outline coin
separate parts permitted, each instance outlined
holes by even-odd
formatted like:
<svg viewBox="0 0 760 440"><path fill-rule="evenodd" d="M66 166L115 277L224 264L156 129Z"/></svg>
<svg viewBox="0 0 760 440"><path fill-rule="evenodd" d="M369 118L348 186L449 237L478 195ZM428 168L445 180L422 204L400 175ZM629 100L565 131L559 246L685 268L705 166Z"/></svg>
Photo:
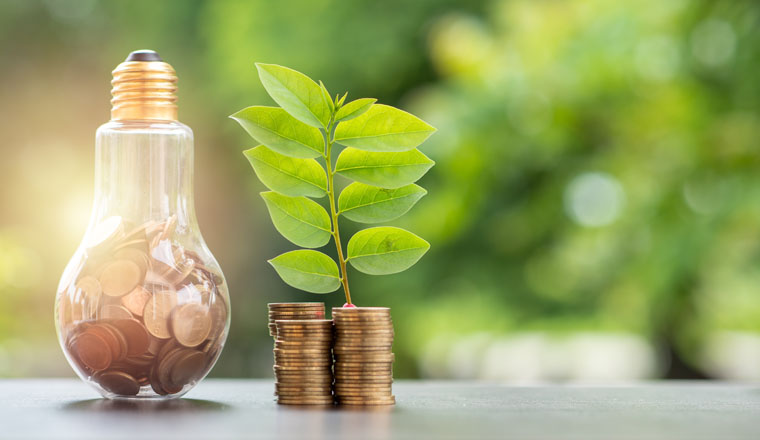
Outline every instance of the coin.
<svg viewBox="0 0 760 440"><path fill-rule="evenodd" d="M92 316L98 305L99 304L102 292L101 286L98 280L91 276L84 276L77 282L76 287L82 294L80 301L83 306L83 310L88 310L88 316Z"/></svg>
<svg viewBox="0 0 760 440"><path fill-rule="evenodd" d="M227 307L224 300L218 295L214 294L211 298L214 298L209 308L209 314L212 320L212 327L209 334L209 339L215 340L221 336L225 329L227 322Z"/></svg>
<svg viewBox="0 0 760 440"><path fill-rule="evenodd" d="M149 259L145 252L131 247L126 247L115 252L113 258L117 260L125 260L130 261L136 264L140 270L139 280L143 279L149 267L150 263Z"/></svg>
<svg viewBox="0 0 760 440"><path fill-rule="evenodd" d="M332 396L328 398L285 398L281 397L277 399L279 404L294 405L332 405L334 404Z"/></svg>
<svg viewBox="0 0 760 440"><path fill-rule="evenodd" d="M183 354L178 359L173 366L170 375L170 379L172 383L185 385L195 380L199 379L203 371L205 364L205 355L203 352L196 350L184 350Z"/></svg>
<svg viewBox="0 0 760 440"><path fill-rule="evenodd" d="M109 371L97 375L95 379L103 388L112 393L125 396L136 395L138 394L140 387L139 383L134 378L128 374L120 371Z"/></svg>
<svg viewBox="0 0 760 440"><path fill-rule="evenodd" d="M141 272L139 267L133 262L129 260L117 260L104 267L99 279L104 294L117 297L123 296L133 290L141 280Z"/></svg>
<svg viewBox="0 0 760 440"><path fill-rule="evenodd" d="M391 405L395 404L395 396L389 396L391 397L379 399L375 398L371 399L355 398L337 398L339 404L344 405L368 406L373 405Z"/></svg>
<svg viewBox="0 0 760 440"><path fill-rule="evenodd" d="M132 315L128 309L122 306L112 304L103 306L100 310L100 319L128 319L132 318Z"/></svg>
<svg viewBox="0 0 760 440"><path fill-rule="evenodd" d="M142 355L147 351L150 344L150 337L145 327L138 321L134 319L119 319L113 321L111 324L119 330L124 336L127 342L127 356L132 357Z"/></svg>
<svg viewBox="0 0 760 440"><path fill-rule="evenodd" d="M142 316L146 303L151 299L151 293L147 291L144 287L139 285L128 294L122 297L121 300L122 305L127 308L128 311L134 315L138 316Z"/></svg>
<svg viewBox="0 0 760 440"><path fill-rule="evenodd" d="M175 292L171 291L158 291L152 296L151 300L147 302L143 313L143 317L145 325L150 334L161 339L167 339L171 337L169 329L169 318L173 310L177 303L177 298Z"/></svg>
<svg viewBox="0 0 760 440"><path fill-rule="evenodd" d="M176 308L172 314L171 321L171 327L172 333L179 343L187 347L195 347L205 340L211 331L212 323L208 307L200 304L192 303L188 303Z"/></svg>
<svg viewBox="0 0 760 440"><path fill-rule="evenodd" d="M74 350L77 354L78 358L88 367L94 371L106 370L112 361L112 351L106 341L96 334L88 331L86 331L75 338L73 344Z"/></svg>

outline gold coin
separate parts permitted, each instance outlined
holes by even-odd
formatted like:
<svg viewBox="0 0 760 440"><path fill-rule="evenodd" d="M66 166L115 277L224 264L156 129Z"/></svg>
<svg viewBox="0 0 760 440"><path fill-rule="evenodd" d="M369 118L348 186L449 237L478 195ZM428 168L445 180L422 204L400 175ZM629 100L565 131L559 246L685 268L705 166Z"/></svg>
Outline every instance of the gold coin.
<svg viewBox="0 0 760 440"><path fill-rule="evenodd" d="M298 348L321 349L329 349L332 345L332 341L315 341L293 340L283 340L277 339L275 342L275 348Z"/></svg>
<svg viewBox="0 0 760 440"><path fill-rule="evenodd" d="M315 375L309 374L307 375L276 375L276 379L278 384L307 385L332 385L332 375Z"/></svg>
<svg viewBox="0 0 760 440"><path fill-rule="evenodd" d="M143 313L143 317L145 325L150 334L160 339L168 339L171 335L169 329L169 318L174 308L177 304L177 299L175 291L159 291L152 296L151 300L147 302Z"/></svg>
<svg viewBox="0 0 760 440"><path fill-rule="evenodd" d="M320 302L293 302L289 303L267 303L268 308L272 309L287 308L314 307L319 307L324 309L324 303Z"/></svg>
<svg viewBox="0 0 760 440"><path fill-rule="evenodd" d="M361 331L384 330L393 330L393 322L348 322L337 320L335 324L336 331Z"/></svg>
<svg viewBox="0 0 760 440"><path fill-rule="evenodd" d="M150 222L137 226L133 226L131 229L127 228L124 229L130 231L126 233L122 239L123 242L126 242L136 240L147 240L146 232L146 228L152 223Z"/></svg>
<svg viewBox="0 0 760 440"><path fill-rule="evenodd" d="M139 285L128 294L122 297L121 300L122 305L132 314L138 316L142 316L146 303L151 299L151 293L146 290L141 286Z"/></svg>
<svg viewBox="0 0 760 440"><path fill-rule="evenodd" d="M149 267L149 259L145 252L132 248L124 248L114 253L114 259L119 260L125 260L133 262L139 267L140 271L139 282L142 282Z"/></svg>
<svg viewBox="0 0 760 440"><path fill-rule="evenodd" d="M215 340L221 336L225 329L227 322L227 307L225 302L220 295L213 294L211 297L212 301L209 307L209 315L212 320L212 327L208 339Z"/></svg>
<svg viewBox="0 0 760 440"><path fill-rule="evenodd" d="M309 347L302 348L298 347L292 347L288 348L276 348L272 350L275 355L280 355L313 356L330 356L330 352L329 349L312 349Z"/></svg>
<svg viewBox="0 0 760 440"><path fill-rule="evenodd" d="M101 286L98 280L91 276L84 276L76 283L76 289L82 292L82 303L87 305L87 309L94 311L100 300L102 292Z"/></svg>
<svg viewBox="0 0 760 440"><path fill-rule="evenodd" d="M349 362L391 362L395 360L395 354L391 352L368 352L364 353L353 353L335 354L336 363L344 361Z"/></svg>
<svg viewBox="0 0 760 440"><path fill-rule="evenodd" d="M395 405L395 398L392 396L386 399L373 399L369 400L365 399L341 399L336 402L340 405L351 406L368 406L391 405Z"/></svg>
<svg viewBox="0 0 760 440"><path fill-rule="evenodd" d="M278 404L291 405L313 405L330 406L334 405L332 398L333 397L321 399L292 398L288 398L288 399L280 397L277 402Z"/></svg>
<svg viewBox="0 0 760 440"><path fill-rule="evenodd" d="M125 338L127 343L127 356L132 357L142 355L147 352L150 342L150 336L142 323L134 319L119 319L109 323L118 329Z"/></svg>
<svg viewBox="0 0 760 440"><path fill-rule="evenodd" d="M274 365L274 370L277 371L332 371L328 368L323 366L294 366Z"/></svg>
<svg viewBox="0 0 760 440"><path fill-rule="evenodd" d="M275 354L275 360L292 361L327 361L332 362L332 357L327 353L322 353L318 354Z"/></svg>
<svg viewBox="0 0 760 440"><path fill-rule="evenodd" d="M109 296L118 297L125 295L131 291L142 281L140 269L135 263L129 260L116 260L104 267L102 272L99 277L100 283L102 287L103 293Z"/></svg>
<svg viewBox="0 0 760 440"><path fill-rule="evenodd" d="M126 396L133 396L138 394L140 386L136 379L129 374L119 371L108 371L96 375L94 379L106 390L117 395Z"/></svg>
<svg viewBox="0 0 760 440"><path fill-rule="evenodd" d="M322 367L326 368L331 366L333 364L329 361L319 362L284 362L281 360L275 362L275 366L283 368L287 368L298 369L306 367L308 368L317 367Z"/></svg>
<svg viewBox="0 0 760 440"><path fill-rule="evenodd" d="M337 374L352 374L361 375L367 373L375 373L380 374L382 373L390 375L392 374L392 368L374 369L350 369L340 368L336 367L334 371L336 375Z"/></svg>
<svg viewBox="0 0 760 440"><path fill-rule="evenodd" d="M152 286L156 286L162 289L172 289L175 287L169 281L160 274L153 270L149 270L146 274L144 280L144 284Z"/></svg>
<svg viewBox="0 0 760 440"><path fill-rule="evenodd" d="M108 322L100 322L90 327L91 331L98 333L108 343L111 348L112 352L113 361L123 360L127 356L128 350L128 343L126 337L122 334L120 330L113 326L110 321Z"/></svg>
<svg viewBox="0 0 760 440"><path fill-rule="evenodd" d="M204 341L211 331L212 323L208 307L195 303L188 303L176 308L172 314L171 323L172 333L179 343L187 347L195 347Z"/></svg>
<svg viewBox="0 0 760 440"><path fill-rule="evenodd" d="M335 388L336 392L357 392L363 390L367 392L377 393L387 389L389 392L392 387L392 383L380 384L373 384L351 383L336 383Z"/></svg>
<svg viewBox="0 0 760 440"><path fill-rule="evenodd" d="M368 328L344 329L336 326L335 331L336 336L351 337L391 337L395 336L395 332L393 328L382 328L372 329Z"/></svg>
<svg viewBox="0 0 760 440"><path fill-rule="evenodd" d="M307 385L289 385L285 384L275 383L275 390L283 392L326 392L328 393L332 391L332 386L328 385L319 386L315 385L311 386Z"/></svg>
<svg viewBox="0 0 760 440"><path fill-rule="evenodd" d="M72 342L73 350L81 362L93 371L105 370L112 363L112 350L103 338L90 331L86 331L76 337Z"/></svg>
<svg viewBox="0 0 760 440"><path fill-rule="evenodd" d="M200 379L204 371L206 363L206 357L203 352L196 350L186 350L183 354L173 365L170 375L170 380L175 384L183 386L196 380Z"/></svg>
<svg viewBox="0 0 760 440"><path fill-rule="evenodd" d="M132 315L128 309L119 305L112 304L103 306L100 310L99 317L102 319L131 319Z"/></svg>

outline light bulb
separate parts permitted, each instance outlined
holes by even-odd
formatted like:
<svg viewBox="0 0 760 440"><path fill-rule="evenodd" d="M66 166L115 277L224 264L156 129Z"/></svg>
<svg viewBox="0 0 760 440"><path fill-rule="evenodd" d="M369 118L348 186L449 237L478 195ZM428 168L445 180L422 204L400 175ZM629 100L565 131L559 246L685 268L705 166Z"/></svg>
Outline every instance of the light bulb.
<svg viewBox="0 0 760 440"><path fill-rule="evenodd" d="M229 329L230 306L227 286L218 264L203 240L194 211L193 190L193 135L190 128L177 121L176 90L177 79L173 68L152 51L134 51L113 71L111 120L98 128L96 135L95 198L90 223L81 244L65 269L56 296L55 318L59 341L69 362L80 377L107 398L168 398L182 396L207 374L219 356Z"/></svg>

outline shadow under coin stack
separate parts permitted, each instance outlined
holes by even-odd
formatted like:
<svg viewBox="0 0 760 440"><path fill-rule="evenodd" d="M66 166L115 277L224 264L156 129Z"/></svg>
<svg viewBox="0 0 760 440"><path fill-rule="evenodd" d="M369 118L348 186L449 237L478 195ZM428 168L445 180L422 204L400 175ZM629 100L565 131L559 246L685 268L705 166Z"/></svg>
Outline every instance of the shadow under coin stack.
<svg viewBox="0 0 760 440"><path fill-rule="evenodd" d="M392 366L394 359L392 348L394 332L389 308L377 307L355 307L353 308L332 308L332 315L335 327L334 364L334 373L335 379L334 390L337 403L343 405L395 405L395 398L392 394Z"/></svg>
<svg viewBox="0 0 760 440"><path fill-rule="evenodd" d="M325 319L325 305L321 302L302 302L300 303L268 303L268 325L270 336L276 337L276 329L275 320L285 320L320 319Z"/></svg>
<svg viewBox="0 0 760 440"><path fill-rule="evenodd" d="M85 376L89 377L110 393L121 396L147 395L150 389L160 395L176 394L205 375L221 350L228 313L226 302L219 290L221 277L205 266L198 255L172 242L176 216L161 222L152 221L138 226L131 226L117 217L112 217L100 229L96 243L88 247L89 259L76 280L59 301L59 312L65 349Z"/></svg>
<svg viewBox="0 0 760 440"><path fill-rule="evenodd" d="M333 325L331 320L319 319L309 319L305 320L275 320L276 334L274 351L275 393L280 404L304 405L333 405L332 385L333 381L332 368L332 359Z"/></svg>

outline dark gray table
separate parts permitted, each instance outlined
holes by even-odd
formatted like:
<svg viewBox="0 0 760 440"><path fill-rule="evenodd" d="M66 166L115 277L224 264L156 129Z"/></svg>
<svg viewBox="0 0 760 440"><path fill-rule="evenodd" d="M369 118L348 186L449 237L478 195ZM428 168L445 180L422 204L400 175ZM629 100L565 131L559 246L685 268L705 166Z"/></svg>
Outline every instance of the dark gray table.
<svg viewBox="0 0 760 440"><path fill-rule="evenodd" d="M94 391L76 379L50 379L46 380L0 380L0 439L37 438L105 439L110 438L148 439L216 439L266 438L309 439L335 438L356 439L473 439L477 438L566 439L760 439L760 386L697 382L651 383L619 387L556 386L516 387L476 383L400 381L393 386L398 403L395 407L365 411L300 409L275 405L272 395L273 383L268 380L205 380L183 399L166 402L123 403L97 399Z"/></svg>

